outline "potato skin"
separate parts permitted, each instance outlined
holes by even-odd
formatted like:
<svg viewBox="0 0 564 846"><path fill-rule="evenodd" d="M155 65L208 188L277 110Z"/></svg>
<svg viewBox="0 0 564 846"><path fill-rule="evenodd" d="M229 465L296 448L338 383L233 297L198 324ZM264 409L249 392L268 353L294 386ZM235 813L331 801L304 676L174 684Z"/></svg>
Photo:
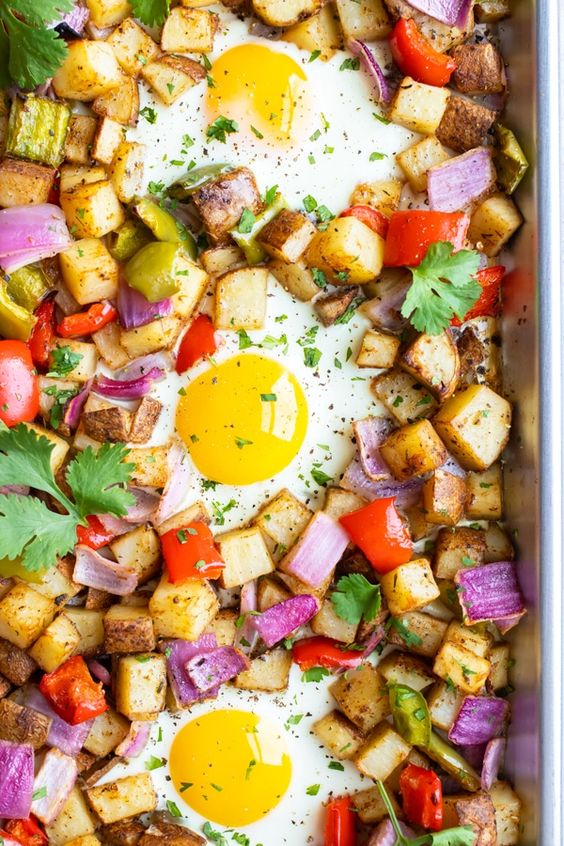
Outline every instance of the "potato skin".
<svg viewBox="0 0 564 846"><path fill-rule="evenodd" d="M0 739L18 744L27 743L32 745L35 749L41 748L46 742L52 720L48 717L33 709L20 705L10 699L1 699L0 704Z"/></svg>
<svg viewBox="0 0 564 846"><path fill-rule="evenodd" d="M256 215L262 210L263 204L253 173L247 167L241 167L227 173L222 174L204 185L193 194L193 201L202 218L204 226L212 239L216 242L221 241L238 222L244 209L248 209Z"/></svg>

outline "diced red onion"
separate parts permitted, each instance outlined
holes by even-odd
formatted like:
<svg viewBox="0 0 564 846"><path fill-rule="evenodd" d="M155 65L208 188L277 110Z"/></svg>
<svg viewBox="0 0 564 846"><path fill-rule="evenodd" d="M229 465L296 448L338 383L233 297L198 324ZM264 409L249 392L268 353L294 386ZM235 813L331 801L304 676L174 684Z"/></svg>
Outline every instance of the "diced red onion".
<svg viewBox="0 0 564 846"><path fill-rule="evenodd" d="M385 76L374 54L368 45L357 39L350 39L345 43L350 52L361 61L362 65L371 79L376 97L376 102L386 104L390 102L392 95L391 89Z"/></svg>
<svg viewBox="0 0 564 846"><path fill-rule="evenodd" d="M186 664L186 670L191 682L201 695L207 694L224 683L230 680L249 667L249 661L239 650L229 646L223 646L208 652L193 656Z"/></svg>
<svg viewBox="0 0 564 846"><path fill-rule="evenodd" d="M365 846L396 846L397 838L394 828L389 818L386 818L375 828ZM402 822L399 822L400 829L405 838L410 839L415 837L415 832Z"/></svg>
<svg viewBox="0 0 564 846"><path fill-rule="evenodd" d="M499 772L502 766L506 747L506 742L505 738L499 737L491 739L487 744L482 765L481 778L481 788L485 791L489 791L498 778Z"/></svg>
<svg viewBox="0 0 564 846"><path fill-rule="evenodd" d="M170 315L173 310L173 304L171 299L167 298L157 302L151 303L139 292L131 287L123 280L118 288L117 306L121 325L127 330L133 329L146 325L156 319Z"/></svg>
<svg viewBox="0 0 564 846"><path fill-rule="evenodd" d="M252 620L247 616L242 626L237 632L235 646L246 654L250 654L254 648L258 639L258 634L256 630L252 625ZM257 580L253 580L244 584L241 589L240 600L240 614L243 616L253 614L257 611L258 605Z"/></svg>
<svg viewBox="0 0 564 846"><path fill-rule="evenodd" d="M69 247L72 241L62 210L57 206L48 203L35 205L18 206L0 210L0 266L7 274L35 261L55 255Z"/></svg>
<svg viewBox="0 0 564 846"><path fill-rule="evenodd" d="M122 400L133 400L140 399L150 392L154 382L162 378L164 374L159 368L152 368L143 376L126 381L118 380L103 376L98 376L94 383L93 390L98 394L108 398Z"/></svg>
<svg viewBox="0 0 564 846"><path fill-rule="evenodd" d="M383 498L395 497L397 507L403 509L412 506L420 500L423 483L423 479L412 479L404 481L386 480L377 482L370 480L364 471L357 453L346 469L340 484L344 489L349 490L371 501Z"/></svg>
<svg viewBox="0 0 564 846"><path fill-rule="evenodd" d="M376 297L365 301L361 306L361 310L370 321L378 328L392 332L400 332L407 322L401 315L401 308L411 284L411 275L407 276L403 271L397 272L395 268L385 274L376 284L378 293Z"/></svg>
<svg viewBox="0 0 564 846"><path fill-rule="evenodd" d="M482 766L486 747L486 743L482 743L478 744L464 744L459 746L460 753L466 761L476 772L480 771Z"/></svg>
<svg viewBox="0 0 564 846"><path fill-rule="evenodd" d="M369 478L374 481L386 480L391 478L390 470L380 453L380 448L392 430L393 424L389 418L371 416L354 422L352 426L357 442L360 460L364 471Z"/></svg>
<svg viewBox="0 0 564 846"><path fill-rule="evenodd" d="M111 686L111 675L107 668L102 665L101 663L94 659L88 660L88 667L93 677L97 679L107 686Z"/></svg>
<svg viewBox="0 0 564 846"><path fill-rule="evenodd" d="M501 735L505 728L509 715L509 704L506 700L492 696L470 696L465 697L454 721L449 731L448 738L454 743L458 745L468 744L473 745L486 743L493 738Z"/></svg>
<svg viewBox="0 0 564 846"><path fill-rule="evenodd" d="M511 629L515 627L526 612L524 608L520 613L504 618L500 618L493 620L498 629L501 634L504 635L508 633Z"/></svg>
<svg viewBox="0 0 564 846"><path fill-rule="evenodd" d="M172 369L172 362L170 354L164 351L160 351L135 359L127 365L114 373L114 378L119 381L130 381L144 376L149 372L155 369L162 371L162 378Z"/></svg>
<svg viewBox="0 0 564 846"><path fill-rule="evenodd" d="M503 620L521 615L525 612L523 599L517 577L515 561L503 561L472 568L459 570L454 579L458 588L458 596L466 622L471 624L479 622Z"/></svg>
<svg viewBox="0 0 564 846"><path fill-rule="evenodd" d="M78 774L76 760L56 749L50 749L45 755L43 762L35 778L33 789L33 795L46 793L32 801L31 810L34 816L46 825L52 824L63 808L75 784Z"/></svg>
<svg viewBox="0 0 564 846"><path fill-rule="evenodd" d="M143 751L150 737L152 723L148 721L133 721L130 725L129 731L127 736L114 750L116 755L128 759L138 757Z"/></svg>
<svg viewBox="0 0 564 846"><path fill-rule="evenodd" d="M64 410L63 418L63 422L72 429L76 428L80 422L80 418L84 404L92 388L93 380L87 381L81 391L75 396L68 400Z"/></svg>
<svg viewBox="0 0 564 846"><path fill-rule="evenodd" d="M370 656L379 645L386 637L386 631L384 626L377 626L366 641L364 645L364 649L361 655L363 661Z"/></svg>
<svg viewBox="0 0 564 846"><path fill-rule="evenodd" d="M250 622L265 644L269 648L290 635L297 629L305 624L316 614L319 609L318 601L313 595L301 594L292 597L282 602L272 606L260 614L250 618Z"/></svg>
<svg viewBox="0 0 564 846"><path fill-rule="evenodd" d="M205 633L196 641L192 642L180 639L165 641L160 647L166 656L167 662L167 674L169 683L177 702L181 705L188 706L201 699L216 696L220 686L206 692L205 696L196 688L187 673L186 665L194 656L209 653L217 648L217 641L215 635L211 633Z"/></svg>
<svg viewBox="0 0 564 846"><path fill-rule="evenodd" d="M47 745L56 748L70 756L75 756L80 752L93 724L92 720L75 725L71 725L56 714L37 687L31 685L25 688L24 703L29 707L50 718L51 722L47 739Z"/></svg>
<svg viewBox="0 0 564 846"><path fill-rule="evenodd" d="M0 739L0 817L11 819L20 819L29 817L32 800L34 772L34 754L33 747L29 744L17 744L6 741Z"/></svg>
<svg viewBox="0 0 564 846"><path fill-rule="evenodd" d="M102 515L97 515L105 530L111 533L115 536L120 536L132 530L135 524L129 522L122 518L118 518L110 514L106 514Z"/></svg>
<svg viewBox="0 0 564 846"><path fill-rule="evenodd" d="M430 169L427 174L429 205L431 210L445 212L461 211L488 194L496 185L496 173L490 150L482 146L450 159Z"/></svg>
<svg viewBox="0 0 564 846"><path fill-rule="evenodd" d="M53 22L49 27L52 28L64 23L77 34L82 34L90 15L89 9L83 6L79 3L75 3L74 8L69 12L64 13L59 16L57 20Z"/></svg>
<svg viewBox="0 0 564 846"><path fill-rule="evenodd" d="M76 559L73 576L73 580L79 584L108 592L115 595L123 596L131 594L137 586L138 576L134 570L112 561L86 546L76 545L75 550Z"/></svg>
<svg viewBox="0 0 564 846"><path fill-rule="evenodd" d="M455 26L461 28L465 25L473 0L408 0L409 5L418 10L450 26Z"/></svg>
<svg viewBox="0 0 564 846"><path fill-rule="evenodd" d="M349 543L349 537L340 524L322 511L318 511L313 516L295 544L280 562L280 569L297 578L305 584L315 588L321 586L331 575L335 567L341 558Z"/></svg>
<svg viewBox="0 0 564 846"><path fill-rule="evenodd" d="M128 491L134 496L136 501L134 505L128 507L127 512L123 519L126 523L145 523L152 519L153 514L158 506L160 498L154 489L128 486Z"/></svg>
<svg viewBox="0 0 564 846"><path fill-rule="evenodd" d="M192 470L190 462L186 451L180 443L175 442L169 450L167 458L168 468L168 478L159 504L153 519L154 526L158 526L170 517L179 512L185 499Z"/></svg>

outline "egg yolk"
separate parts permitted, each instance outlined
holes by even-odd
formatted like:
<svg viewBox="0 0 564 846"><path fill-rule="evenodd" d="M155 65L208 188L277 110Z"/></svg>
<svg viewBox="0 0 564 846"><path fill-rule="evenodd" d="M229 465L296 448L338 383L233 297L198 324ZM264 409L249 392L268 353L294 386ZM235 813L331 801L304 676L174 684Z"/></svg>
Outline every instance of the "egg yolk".
<svg viewBox="0 0 564 846"><path fill-rule="evenodd" d="M307 406L305 396L296 378L278 362L251 354L237 356L216 367L211 367L189 384L179 402L176 417L176 427L201 475L221 483L245 485L271 478L287 466L298 452L305 436L307 425Z"/></svg>
<svg viewBox="0 0 564 846"><path fill-rule="evenodd" d="M298 64L287 55L258 44L245 44L227 50L214 62L212 73L215 85L207 90L208 105L212 119L222 116L237 120L241 128L252 132L256 138L264 137L282 142L295 137L302 115L307 111L305 101L307 77Z"/></svg>
<svg viewBox="0 0 564 846"><path fill-rule="evenodd" d="M278 804L289 786L291 775L291 763L280 731L274 723L258 715L236 710L218 710L194 719L182 728L175 737L170 750L169 763L172 780L181 797L193 810L209 820L228 827L244 826L262 818Z"/></svg>

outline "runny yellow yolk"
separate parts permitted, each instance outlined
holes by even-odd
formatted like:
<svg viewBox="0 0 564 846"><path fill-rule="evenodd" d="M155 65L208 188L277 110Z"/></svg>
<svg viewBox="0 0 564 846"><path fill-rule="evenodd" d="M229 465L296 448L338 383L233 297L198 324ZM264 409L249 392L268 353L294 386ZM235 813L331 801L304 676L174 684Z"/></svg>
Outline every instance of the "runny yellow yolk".
<svg viewBox="0 0 564 846"><path fill-rule="evenodd" d="M280 731L274 723L257 715L237 710L220 710L205 714L193 720L183 727L175 737L170 751L169 764L173 782L182 799L196 812L211 821L227 827L244 826L262 818L277 805L289 786L291 775L291 763Z"/></svg>
<svg viewBox="0 0 564 846"><path fill-rule="evenodd" d="M207 90L208 105L212 120L220 116L236 120L242 129L252 132L258 138L263 135L266 139L282 142L294 139L302 122L300 118L307 110L305 101L307 77L298 64L289 56L258 44L245 44L227 50L213 64L212 74L215 85Z"/></svg>
<svg viewBox="0 0 564 846"><path fill-rule="evenodd" d="M303 391L295 377L278 362L252 354L237 356L216 367L211 367L189 384L179 402L176 417L176 428L189 449L195 464L202 475L224 484L245 485L271 478L285 468L297 454L305 436L307 425L307 405Z"/></svg>

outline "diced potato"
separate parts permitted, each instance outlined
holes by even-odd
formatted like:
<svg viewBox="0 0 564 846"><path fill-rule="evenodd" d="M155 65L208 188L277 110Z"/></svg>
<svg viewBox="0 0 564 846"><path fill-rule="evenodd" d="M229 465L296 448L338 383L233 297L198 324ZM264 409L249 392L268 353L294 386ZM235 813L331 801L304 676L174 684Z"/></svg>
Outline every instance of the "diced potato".
<svg viewBox="0 0 564 846"><path fill-rule="evenodd" d="M448 684L443 681L438 681L427 695L427 702L431 721L434 726L446 732L448 732L452 726L463 702L464 696L453 684Z"/></svg>
<svg viewBox="0 0 564 846"><path fill-rule="evenodd" d="M250 690L258 690L266 692L273 692L285 690L288 685L289 675L292 663L291 652L281 648L273 650L251 660L249 668L238 675L234 681L235 688Z"/></svg>
<svg viewBox="0 0 564 846"><path fill-rule="evenodd" d="M393 367L400 345L400 339L395 336L375 330L368 330L364 335L362 341L361 346L357 355L356 362L359 367L372 368L383 368L387 369Z"/></svg>
<svg viewBox="0 0 564 846"><path fill-rule="evenodd" d="M460 376L460 361L456 345L449 331L444 331L438 335L420 334L417 338L403 353L400 360L400 366L415 378L418 382L422 382L439 400L443 400L451 396L456 389Z"/></svg>
<svg viewBox="0 0 564 846"><path fill-rule="evenodd" d="M79 837L67 842L64 846L102 846L101 842L95 834L90 834Z"/></svg>
<svg viewBox="0 0 564 846"><path fill-rule="evenodd" d="M109 608L104 619L105 640L104 651L109 654L116 653L131 653L150 652L155 649L156 645L152 619L146 608L120 605L116 604Z"/></svg>
<svg viewBox="0 0 564 846"><path fill-rule="evenodd" d="M120 346L120 329L116 322L112 322L91 335L92 339L96 346L100 357L112 370L116 370L125 366L130 360L128 355L124 349Z"/></svg>
<svg viewBox="0 0 564 846"><path fill-rule="evenodd" d="M72 621L65 613L61 613L50 624L30 649L30 655L45 672L51 672L61 665L64 661L72 655L80 642L80 636Z"/></svg>
<svg viewBox="0 0 564 846"><path fill-rule="evenodd" d="M123 142L118 148L109 170L109 176L119 200L124 203L130 203L141 193L143 185L145 154L145 145L134 142Z"/></svg>
<svg viewBox="0 0 564 846"><path fill-rule="evenodd" d="M124 20L131 11L130 3L126 0L86 0L86 5L89 9L91 22L98 28L102 29L114 26Z"/></svg>
<svg viewBox="0 0 564 846"><path fill-rule="evenodd" d="M334 710L314 723L312 729L315 735L334 757L340 760L351 760L357 753L364 740L364 734L351 722L338 711Z"/></svg>
<svg viewBox="0 0 564 846"><path fill-rule="evenodd" d="M484 532L467 527L458 527L451 529L442 529L437 536L434 559L434 570L436 578L452 580L458 571L465 567L481 566L484 562L485 547L486 545Z"/></svg>
<svg viewBox="0 0 564 846"><path fill-rule="evenodd" d="M398 370L392 370L375 378L372 382L372 389L375 395L384 405L391 415L402 425L410 423L420 418L431 416L437 410L437 403L428 390L408 374Z"/></svg>
<svg viewBox="0 0 564 846"><path fill-rule="evenodd" d="M154 41L132 18L128 17L109 35L107 42L112 48L118 62L124 71L131 76L137 76L144 66L156 58L159 52L158 46Z"/></svg>
<svg viewBox="0 0 564 846"><path fill-rule="evenodd" d="M429 169L444 162L450 158L450 154L434 136L428 136L419 142L396 155L396 161L404 173L410 185L414 192L422 192L427 190L427 174Z"/></svg>
<svg viewBox="0 0 564 846"><path fill-rule="evenodd" d="M253 9L256 15L267 24L276 27L287 27L292 25L303 19L307 18L316 13L322 5L321 0L252 0Z"/></svg>
<svg viewBox="0 0 564 846"><path fill-rule="evenodd" d="M480 248L489 257L496 256L512 236L521 226L523 219L513 200L504 194L495 194L482 202L474 212L471 218L468 234L469 240Z"/></svg>
<svg viewBox="0 0 564 846"><path fill-rule="evenodd" d="M207 630L215 635L218 646L234 646L238 631L236 624L239 614L233 609L229 608L220 610L215 618L210 624Z"/></svg>
<svg viewBox="0 0 564 846"><path fill-rule="evenodd" d="M225 237L238 223L244 210L247 209L257 216L263 209L264 204L253 173L247 167L239 167L230 171L222 173L203 185L193 193L193 200L202 219L205 228L214 242L222 241Z"/></svg>
<svg viewBox="0 0 564 846"><path fill-rule="evenodd" d="M305 20L290 27L282 33L282 39L295 44L301 49L310 52L320 51L320 58L327 61L341 45L342 37L332 5L328 4L321 9L317 14L313 15Z"/></svg>
<svg viewBox="0 0 564 846"><path fill-rule="evenodd" d="M472 99L451 94L440 124L435 131L436 136L442 144L462 154L486 143L487 135L497 117L498 113L478 103Z"/></svg>
<svg viewBox="0 0 564 846"><path fill-rule="evenodd" d="M489 524L485 531L485 536L486 546L484 558L484 564L500 561L514 560L515 556L515 551L510 538L506 531L497 523L494 522Z"/></svg>
<svg viewBox="0 0 564 846"><path fill-rule="evenodd" d="M272 541L275 560L279 560L283 555L293 544L297 538L305 528L311 517L311 511L287 489L282 489L271 501L265 504L253 522L260 527L267 540Z"/></svg>
<svg viewBox="0 0 564 846"><path fill-rule="evenodd" d="M29 204L39 204L46 203L53 185L56 173L55 169L35 163L14 159L5 158L0 164L0 207L7 208Z"/></svg>
<svg viewBox="0 0 564 846"><path fill-rule="evenodd" d="M117 295L119 274L119 268L117 263L110 254L102 241L94 238L78 240L66 250L59 254L60 269L65 283L75 300L81 305L85 305L105 299L115 299Z"/></svg>
<svg viewBox="0 0 564 846"><path fill-rule="evenodd" d="M346 621L337 615L333 606L330 593L324 600L319 611L313 618L310 624L313 632L318 635L323 635L346 644L354 642L357 629L357 625Z"/></svg>
<svg viewBox="0 0 564 846"><path fill-rule="evenodd" d="M376 780L385 780L407 757L411 748L400 735L396 733L388 723L384 722L377 726L356 755L355 762L357 767L362 774Z"/></svg>
<svg viewBox="0 0 564 846"><path fill-rule="evenodd" d="M157 534L153 528L148 525L143 525L115 538L110 544L110 549L119 563L134 570L138 577L138 583L142 584L150 580L159 572L161 556L160 545Z"/></svg>
<svg viewBox="0 0 564 846"><path fill-rule="evenodd" d="M156 447L142 447L130 449L126 461L135 465L132 474L132 482L138 486L157 487L163 488L168 480L168 447L164 446ZM140 535L135 535L134 538L136 543L142 539ZM152 549L152 545L147 544L147 547Z"/></svg>
<svg viewBox="0 0 564 846"><path fill-rule="evenodd" d="M177 317L172 316L160 318L138 328L127 330L121 330L120 337L120 343L128 355L132 359L173 346L183 327L183 322Z"/></svg>
<svg viewBox="0 0 564 846"><path fill-rule="evenodd" d="M115 750L115 749L125 738L128 734L129 730L129 722L111 707L102 714L95 718L89 733L84 743L84 749L88 752L98 757L105 757Z"/></svg>
<svg viewBox="0 0 564 846"><path fill-rule="evenodd" d="M97 119L88 115L72 115L70 121L64 149L65 160L74 164L88 165L92 158L92 147L97 126Z"/></svg>
<svg viewBox="0 0 564 846"><path fill-rule="evenodd" d="M461 826L469 826L478 836L475 842L481 846L494 845L499 843L496 832L496 821L494 805L488 793L478 792L470 796L464 794L447 796L444 800L444 816L443 823L446 828Z"/></svg>
<svg viewBox="0 0 564 846"><path fill-rule="evenodd" d="M258 610L262 612L275 605L291 597L291 593L277 577L265 576L259 580L257 591L257 598Z"/></svg>
<svg viewBox="0 0 564 846"><path fill-rule="evenodd" d="M417 82L407 75L402 81L393 100L389 115L390 120L416 132L431 136L440 123L444 113L450 93L448 89L432 86Z"/></svg>
<svg viewBox="0 0 564 846"><path fill-rule="evenodd" d="M352 216L333 219L324 231L319 231L313 239L307 251L306 260L308 266L322 270L334 284L362 284L374 279L382 270L384 249L384 239L358 219Z"/></svg>
<svg viewBox="0 0 564 846"><path fill-rule="evenodd" d="M120 145L124 139L124 130L121 124L108 117L102 117L99 120L92 145L92 158L109 166L111 163Z"/></svg>
<svg viewBox="0 0 564 846"><path fill-rule="evenodd" d="M164 55L152 61L141 69L141 75L143 79L165 105L171 105L189 89L203 80L206 75L206 71L201 64L184 56Z"/></svg>
<svg viewBox="0 0 564 846"><path fill-rule="evenodd" d="M395 20L399 17L412 18L424 38L429 41L434 49L439 52L445 52L468 39L474 30L474 20L472 8L469 9L465 19L460 27L444 24L424 12L419 12L406 0L385 0L387 6Z"/></svg>
<svg viewBox="0 0 564 846"><path fill-rule="evenodd" d="M360 821L366 825L374 825L389 817L386 806L377 787L371 787L351 794L351 798L354 810L358 815ZM388 790L388 796L394 810L400 819L402 816L402 812L398 805L393 793L387 784Z"/></svg>
<svg viewBox="0 0 564 846"><path fill-rule="evenodd" d="M506 643L494 644L488 655L488 659L490 662L490 672L486 685L489 691L495 692L507 688L509 681L510 651L510 645Z"/></svg>
<svg viewBox="0 0 564 846"><path fill-rule="evenodd" d="M390 713L389 697L384 679L376 668L372 664L366 663L361 665L356 669L340 676L330 687L330 692L345 715L363 732L368 732L373 728Z"/></svg>
<svg viewBox="0 0 564 846"><path fill-rule="evenodd" d="M46 571L41 574L41 581L32 583L33 589L50 599L57 600L57 606L61 609L70 599L78 594L81 588L77 584L72 581L72 565L68 566L62 562L56 566Z"/></svg>
<svg viewBox="0 0 564 846"><path fill-rule="evenodd" d="M153 787L150 773L145 772L133 775L89 789L87 793L88 802L103 824L108 824L144 813L152 812L157 806L157 795Z"/></svg>
<svg viewBox="0 0 564 846"><path fill-rule="evenodd" d="M69 227L78 238L99 238L120 226L125 220L124 212L111 182L107 180L83 185L77 185L72 190L62 193L60 197L62 207Z"/></svg>
<svg viewBox="0 0 564 846"><path fill-rule="evenodd" d="M494 23L499 21L508 16L510 12L509 0L480 0L476 3L475 10L476 18L481 23Z"/></svg>
<svg viewBox="0 0 564 846"><path fill-rule="evenodd" d="M500 334L498 321L495 317L483 316L465 321L465 326L457 342L461 363L461 381L466 384L485 384L499 393L501 384L501 365Z"/></svg>
<svg viewBox="0 0 564 846"><path fill-rule="evenodd" d="M433 668L433 672L448 683L457 687L466 693L471 694L478 693L484 685L488 677L490 669L490 664L488 660L478 656L464 647L450 641L445 641L436 656Z"/></svg>
<svg viewBox="0 0 564 846"><path fill-rule="evenodd" d="M80 356L80 358L70 372L73 380L83 383L88 381L95 375L98 362L98 355L96 346L92 343L77 341L70 339L60 340L56 343L49 356L49 367L55 372L57 365L57 355L55 351L59 349L66 351L70 351L65 354Z"/></svg>
<svg viewBox="0 0 564 846"><path fill-rule="evenodd" d="M315 587L307 584L293 575L278 571L278 575L282 582L286 585L293 595L307 594L316 597L321 602L329 589L332 579L331 573L322 584Z"/></svg>
<svg viewBox="0 0 564 846"><path fill-rule="evenodd" d="M215 593L206 581L195 581L189 580L175 584L170 583L165 572L162 577L149 602L149 610L152 616L157 637L183 638L189 640L197 640L215 616L219 608L219 603Z"/></svg>
<svg viewBox="0 0 564 846"><path fill-rule="evenodd" d="M216 286L214 322L215 328L232 330L245 329L257 329L263 327L266 315L267 287L269 272L266 268L260 267L232 270L218 278Z"/></svg>
<svg viewBox="0 0 564 846"><path fill-rule="evenodd" d="M190 318L195 310L205 291L208 281L208 275L200 266L190 260L187 256L179 255L177 259L176 274L180 286L179 291L171 297L175 315L184 319Z"/></svg>
<svg viewBox="0 0 564 846"><path fill-rule="evenodd" d="M245 264L245 258L240 248L236 245L232 245L226 244L213 247L201 253L199 257L202 264L207 273L213 276L219 275Z"/></svg>
<svg viewBox="0 0 564 846"><path fill-rule="evenodd" d="M489 794L494 806L497 835L497 846L516 846L521 840L521 800L508 783L503 781L497 781L490 789Z"/></svg>
<svg viewBox="0 0 564 846"><path fill-rule="evenodd" d="M154 720L165 707L166 683L166 659L164 655L152 653L145 653L138 655L130 655L120 658L118 662L116 680L116 709L130 720Z"/></svg>
<svg viewBox="0 0 564 846"><path fill-rule="evenodd" d="M431 524L427 522L425 509L420 505L414 505L404 509L405 515L408 521L410 534L414 541L420 540L428 536L434 528Z"/></svg>
<svg viewBox="0 0 564 846"><path fill-rule="evenodd" d="M434 471L429 479L424 482L422 493L426 519L430 523L451 526L455 526L463 516L467 495L466 483L464 478L457 476L439 468Z"/></svg>
<svg viewBox="0 0 564 846"><path fill-rule="evenodd" d="M489 653L492 642L492 637L483 626L469 627L453 620L449 625L445 636L445 640L462 646L466 649L480 657L486 657Z"/></svg>
<svg viewBox="0 0 564 846"><path fill-rule="evenodd" d="M132 78L124 75L119 85L96 98L91 105L92 111L100 116L108 118L124 126L136 126L139 114L139 93L137 81Z"/></svg>
<svg viewBox="0 0 564 846"><path fill-rule="evenodd" d="M259 526L252 526L248 528L235 530L216 536L216 541L225 564L221 578L221 586L228 589L238 586L273 571L275 568Z"/></svg>
<svg viewBox="0 0 564 846"><path fill-rule="evenodd" d="M378 668L381 674L388 684L395 684L404 685L419 692L429 687L435 679L429 667L422 661L409 654L394 652L389 654L379 663Z"/></svg>
<svg viewBox="0 0 564 846"><path fill-rule="evenodd" d="M86 656L94 655L101 651L104 640L103 612L99 611L82 608L72 608L68 607L65 612L66 616L71 620L78 632L79 636L79 641L74 653Z"/></svg>
<svg viewBox="0 0 564 846"><path fill-rule="evenodd" d="M205 53L212 51L215 33L218 25L218 19L215 14L207 10L196 8L176 7L169 14L162 30L161 39L161 47L163 51L170 53L200 52Z"/></svg>
<svg viewBox="0 0 564 846"><path fill-rule="evenodd" d="M429 615L418 611L411 611L397 617L398 624L401 630L410 632L414 637L410 640L409 647L411 652L428 657L433 657L439 649L447 629L447 623ZM398 646L405 646L405 641L397 629L393 625L388 632L388 641Z"/></svg>
<svg viewBox="0 0 564 846"><path fill-rule="evenodd" d="M172 516L158 525L157 531L160 536L173 529L179 529L184 528L194 522L202 522L208 525L211 521L209 513L205 505L201 500L196 502Z"/></svg>
<svg viewBox="0 0 564 846"><path fill-rule="evenodd" d="M72 189L76 186L98 182L106 179L106 172L104 168L100 166L85 167L80 165L76 166L65 164L60 168L60 188L61 192L66 192Z"/></svg>
<svg viewBox="0 0 564 846"><path fill-rule="evenodd" d="M27 649L37 638L54 617L56 608L54 602L40 594L24 583L17 583L0 599L0 636L21 649Z"/></svg>
<svg viewBox="0 0 564 846"><path fill-rule="evenodd" d="M53 446L50 457L50 465L53 473L55 476L62 466L69 448L67 441L60 437L50 430L33 423L25 423L26 428L34 431L38 436L42 436L48 440Z"/></svg>
<svg viewBox="0 0 564 846"><path fill-rule="evenodd" d="M305 251L316 233L316 229L312 222L302 213L283 208L277 216L264 226L258 237L260 244L271 257L289 263L294 263L298 261Z"/></svg>
<svg viewBox="0 0 564 846"><path fill-rule="evenodd" d="M108 44L100 41L93 41L86 39L79 39L68 42L66 57L52 79L52 86L58 97L83 101L90 101L118 86L122 78L122 74L112 49Z"/></svg>
<svg viewBox="0 0 564 846"><path fill-rule="evenodd" d="M485 470L497 460L508 440L511 421L511 405L502 397L484 385L473 385L460 392L446 401L435 416L434 424L439 435L456 459L468 470Z"/></svg>
<svg viewBox="0 0 564 846"><path fill-rule="evenodd" d="M292 264L281 261L270 261L268 266L269 270L286 291L292 296L301 301L306 302L310 300L319 293L320 288L315 282L311 271L302 260Z"/></svg>
<svg viewBox="0 0 564 846"><path fill-rule="evenodd" d="M53 823L46 828L46 833L52 846L64 846L73 839L90 835L95 831L96 825L87 805L83 792L79 787L74 786L65 804Z"/></svg>
<svg viewBox="0 0 564 846"><path fill-rule="evenodd" d="M466 517L473 520L484 519L497 520L503 518L503 482L501 465L497 463L482 472L469 472L466 478L467 494Z"/></svg>
<svg viewBox="0 0 564 846"><path fill-rule="evenodd" d="M403 184L399 179L388 179L375 181L371 183L361 183L357 185L350 199L351 205L369 205L388 217L398 208Z"/></svg>
<svg viewBox="0 0 564 846"><path fill-rule="evenodd" d="M406 425L392 432L381 447L381 455L397 479L408 479L435 470L445 462L448 456L447 450L430 422L425 419Z"/></svg>
<svg viewBox="0 0 564 846"><path fill-rule="evenodd" d="M389 573L382 575L380 581L383 594L387 602L390 612L394 615L398 615L421 608L430 603L440 595L439 589L434 579L429 562L424 558L419 558L401 565Z"/></svg>
<svg viewBox="0 0 564 846"><path fill-rule="evenodd" d="M390 18L382 0L336 0L337 9L346 42L351 39L359 39L363 41L370 41L379 40L386 37L391 30Z"/></svg>
<svg viewBox="0 0 564 846"><path fill-rule="evenodd" d="M353 511L357 510L366 505L366 500L354 493L337 487L327 487L323 511L337 521L340 517Z"/></svg>

